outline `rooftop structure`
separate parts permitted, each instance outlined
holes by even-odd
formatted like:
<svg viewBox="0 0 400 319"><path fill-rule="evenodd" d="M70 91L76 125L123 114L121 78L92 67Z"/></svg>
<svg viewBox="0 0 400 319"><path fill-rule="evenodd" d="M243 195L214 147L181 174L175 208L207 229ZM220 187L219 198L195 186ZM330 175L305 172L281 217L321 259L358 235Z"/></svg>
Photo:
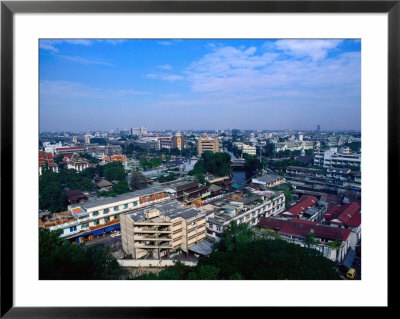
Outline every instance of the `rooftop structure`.
<svg viewBox="0 0 400 319"><path fill-rule="evenodd" d="M311 196L310 196L300 201L294 205L286 209L281 215L282 217L287 218L300 218L307 209L316 205L318 201L317 197Z"/></svg>
<svg viewBox="0 0 400 319"><path fill-rule="evenodd" d="M52 153L50 153L39 151L39 175L43 174L42 173L42 169L47 165L48 169L53 171L54 172L58 172L58 168L57 164L54 163Z"/></svg>
<svg viewBox="0 0 400 319"><path fill-rule="evenodd" d="M276 192L269 190L263 191L254 191L254 193L245 194L240 191L216 196L216 197L204 200L202 206L198 208L205 213L207 217L207 238L214 241L218 241L226 227L233 221L240 223L245 223L251 227L257 224L261 216L275 216L284 210L285 204L285 195L281 192Z"/></svg>
<svg viewBox="0 0 400 319"><path fill-rule="evenodd" d="M262 217L257 226L266 237L270 238L274 238L274 232L280 235L280 238L290 242L298 244L304 247L307 246L315 249L321 252L325 257L338 262L343 261L350 247L350 230L342 229L319 224L320 223L297 219L292 219L288 220L275 218L268 218ZM311 234L313 238L313 243L308 242L308 239ZM273 232L262 232L263 229L271 230ZM339 245L335 247L335 243Z"/></svg>
<svg viewBox="0 0 400 319"><path fill-rule="evenodd" d="M268 175L259 176L261 177L252 178L252 183L256 184L260 184L267 187L273 187L278 185L284 182L284 178L281 176L273 174L266 174Z"/></svg>

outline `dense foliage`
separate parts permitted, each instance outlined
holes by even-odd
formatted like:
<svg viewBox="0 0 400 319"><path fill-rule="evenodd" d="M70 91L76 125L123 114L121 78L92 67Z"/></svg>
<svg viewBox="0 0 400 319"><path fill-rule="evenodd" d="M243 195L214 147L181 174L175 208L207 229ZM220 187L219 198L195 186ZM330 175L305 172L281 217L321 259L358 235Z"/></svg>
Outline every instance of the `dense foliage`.
<svg viewBox="0 0 400 319"><path fill-rule="evenodd" d="M263 168L263 163L254 155L250 155L245 153L244 155L243 153L243 158L245 159L246 163L245 169L249 171L254 173L258 171Z"/></svg>
<svg viewBox="0 0 400 319"><path fill-rule="evenodd" d="M153 279L194 280L198 279L205 280L221 279L226 280L238 280L242 279L249 280L335 280L340 279L335 263L324 257L317 250L303 247L278 239L255 239L253 232L244 224L233 223L225 230L220 242L214 245L213 252L207 257L200 258L198 264L194 267L189 267L179 263L165 269L158 274L145 274L134 279Z"/></svg>
<svg viewBox="0 0 400 319"><path fill-rule="evenodd" d="M65 210L67 203L67 196L58 176L57 173L53 173L52 171L45 171L39 178L39 209L48 209L51 213L58 212Z"/></svg>
<svg viewBox="0 0 400 319"><path fill-rule="evenodd" d="M99 191L97 192L98 196L111 197L112 197L129 192L130 190L130 188L128 183L126 180L122 180L112 186L112 189L108 191Z"/></svg>
<svg viewBox="0 0 400 319"><path fill-rule="evenodd" d="M133 190L139 190L147 187L148 181L145 175L138 171L133 171L131 175L130 185Z"/></svg>
<svg viewBox="0 0 400 319"><path fill-rule="evenodd" d="M214 153L211 151L205 151L197 162L194 166L193 170L189 171L189 174L198 177L206 173L210 173L217 176L225 176L230 174L231 169L230 164L231 166L231 158L229 154L224 152L220 152Z"/></svg>
<svg viewBox="0 0 400 319"><path fill-rule="evenodd" d="M103 165L98 165L95 167L89 167L80 172L72 169L60 169L58 173L56 173L44 167L42 175L39 178L39 208L48 210L52 213L66 210L68 202L66 192L67 189L72 190L79 189L83 191L90 191L95 187L92 181L94 176L103 176L109 180L118 180L119 182L113 187L112 192L104 196L113 196L130 191L128 183L126 181L126 173L121 163L116 162Z"/></svg>
<svg viewBox="0 0 400 319"><path fill-rule="evenodd" d="M108 279L118 279L122 272L120 267L114 256L106 249L93 246L75 245L59 237L60 233L59 231L50 232L48 229L39 228L39 280L82 280L99 279L103 280Z"/></svg>
<svg viewBox="0 0 400 319"><path fill-rule="evenodd" d="M120 162L112 162L104 165L103 166L103 174L102 174L108 181L116 180L123 181L126 177L126 173L124 168Z"/></svg>
<svg viewBox="0 0 400 319"><path fill-rule="evenodd" d="M140 166L145 170L147 170L155 168L161 165L161 159L159 158L153 158L149 160L145 159L141 159L140 162Z"/></svg>

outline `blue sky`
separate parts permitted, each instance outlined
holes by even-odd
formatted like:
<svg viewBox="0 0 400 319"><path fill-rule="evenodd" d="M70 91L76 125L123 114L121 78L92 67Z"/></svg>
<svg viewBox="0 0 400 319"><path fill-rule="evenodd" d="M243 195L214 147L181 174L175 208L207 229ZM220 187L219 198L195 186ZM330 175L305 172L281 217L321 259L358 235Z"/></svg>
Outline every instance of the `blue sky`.
<svg viewBox="0 0 400 319"><path fill-rule="evenodd" d="M300 39L265 40L261 39L229 40L205 39L99 40L90 39L52 40L39 40L40 72L40 131L75 131L125 129L146 125L150 130L165 129L181 130L192 129L298 129L302 130L315 129L319 123L322 129L361 129L361 44L360 40Z"/></svg>

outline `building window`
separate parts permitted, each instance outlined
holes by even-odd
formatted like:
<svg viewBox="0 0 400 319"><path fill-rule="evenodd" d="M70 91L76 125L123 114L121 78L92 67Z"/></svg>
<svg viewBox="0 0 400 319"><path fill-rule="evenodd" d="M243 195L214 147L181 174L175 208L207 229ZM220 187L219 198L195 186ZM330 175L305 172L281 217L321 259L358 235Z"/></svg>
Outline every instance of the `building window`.
<svg viewBox="0 0 400 319"><path fill-rule="evenodd" d="M88 223L83 223L85 224L82 224L81 228L88 228Z"/></svg>
<svg viewBox="0 0 400 319"><path fill-rule="evenodd" d="M109 208L106 209L105 208L103 214L105 214L109 213Z"/></svg>
<svg viewBox="0 0 400 319"><path fill-rule="evenodd" d="M124 209L127 209L128 208L128 204L124 204Z"/></svg>
<svg viewBox="0 0 400 319"><path fill-rule="evenodd" d="M132 205L134 207L138 205L138 203L137 202L133 202Z"/></svg>
<svg viewBox="0 0 400 319"><path fill-rule="evenodd" d="M95 220L94 223L94 225L98 225L99 224L99 220Z"/></svg>
<svg viewBox="0 0 400 319"><path fill-rule="evenodd" d="M119 206L115 206L114 209L114 211L119 211Z"/></svg>
<svg viewBox="0 0 400 319"><path fill-rule="evenodd" d="M109 217L105 217L107 218L104 218L104 222L107 223L109 221Z"/></svg>
<svg viewBox="0 0 400 319"><path fill-rule="evenodd" d="M70 232L76 231L77 229L77 227L75 226L71 227L70 228Z"/></svg>
<svg viewBox="0 0 400 319"><path fill-rule="evenodd" d="M114 217L114 219L119 219L119 214L116 214Z"/></svg>
<svg viewBox="0 0 400 319"><path fill-rule="evenodd" d="M62 228L61 231L60 235L61 235L65 232L64 231Z"/></svg>
<svg viewBox="0 0 400 319"><path fill-rule="evenodd" d="M93 217L98 216L99 212L98 211L94 211L96 212L93 212Z"/></svg>

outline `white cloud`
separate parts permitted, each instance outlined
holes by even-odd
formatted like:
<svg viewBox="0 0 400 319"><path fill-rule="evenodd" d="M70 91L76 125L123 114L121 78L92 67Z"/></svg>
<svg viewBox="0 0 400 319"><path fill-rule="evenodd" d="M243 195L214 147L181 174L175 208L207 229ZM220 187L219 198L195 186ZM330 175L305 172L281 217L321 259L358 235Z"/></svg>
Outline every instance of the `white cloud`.
<svg viewBox="0 0 400 319"><path fill-rule="evenodd" d="M275 43L277 48L284 51L288 54L298 57L303 57L307 56L311 57L313 61L323 60L327 55L329 50L336 48L343 40L319 40L315 39L305 40L290 40L279 40Z"/></svg>
<svg viewBox="0 0 400 319"><path fill-rule="evenodd" d="M168 46L172 44L172 42L170 41L160 41L157 43L161 45Z"/></svg>
<svg viewBox="0 0 400 319"><path fill-rule="evenodd" d="M93 42L92 40L82 39L70 39L66 40L61 40L64 42L71 44L80 45L89 46L93 44Z"/></svg>
<svg viewBox="0 0 400 319"><path fill-rule="evenodd" d="M151 79L156 79L170 81L177 81L186 79L183 77L185 76L175 74L163 73L157 74L151 73L153 74L146 74L145 77Z"/></svg>
<svg viewBox="0 0 400 319"><path fill-rule="evenodd" d="M114 66L113 64L103 61L93 59L89 58L85 58L78 56L57 55L56 55L58 57L74 62L86 65L94 65L92 64L99 65L110 66Z"/></svg>
<svg viewBox="0 0 400 319"><path fill-rule="evenodd" d="M167 64L163 64L165 65L158 65L157 67L164 70L171 70L172 69L171 65Z"/></svg>
<svg viewBox="0 0 400 319"><path fill-rule="evenodd" d="M54 52L58 52L58 49L52 44L48 42L44 41L40 41L39 44L39 48L45 50L51 51Z"/></svg>

